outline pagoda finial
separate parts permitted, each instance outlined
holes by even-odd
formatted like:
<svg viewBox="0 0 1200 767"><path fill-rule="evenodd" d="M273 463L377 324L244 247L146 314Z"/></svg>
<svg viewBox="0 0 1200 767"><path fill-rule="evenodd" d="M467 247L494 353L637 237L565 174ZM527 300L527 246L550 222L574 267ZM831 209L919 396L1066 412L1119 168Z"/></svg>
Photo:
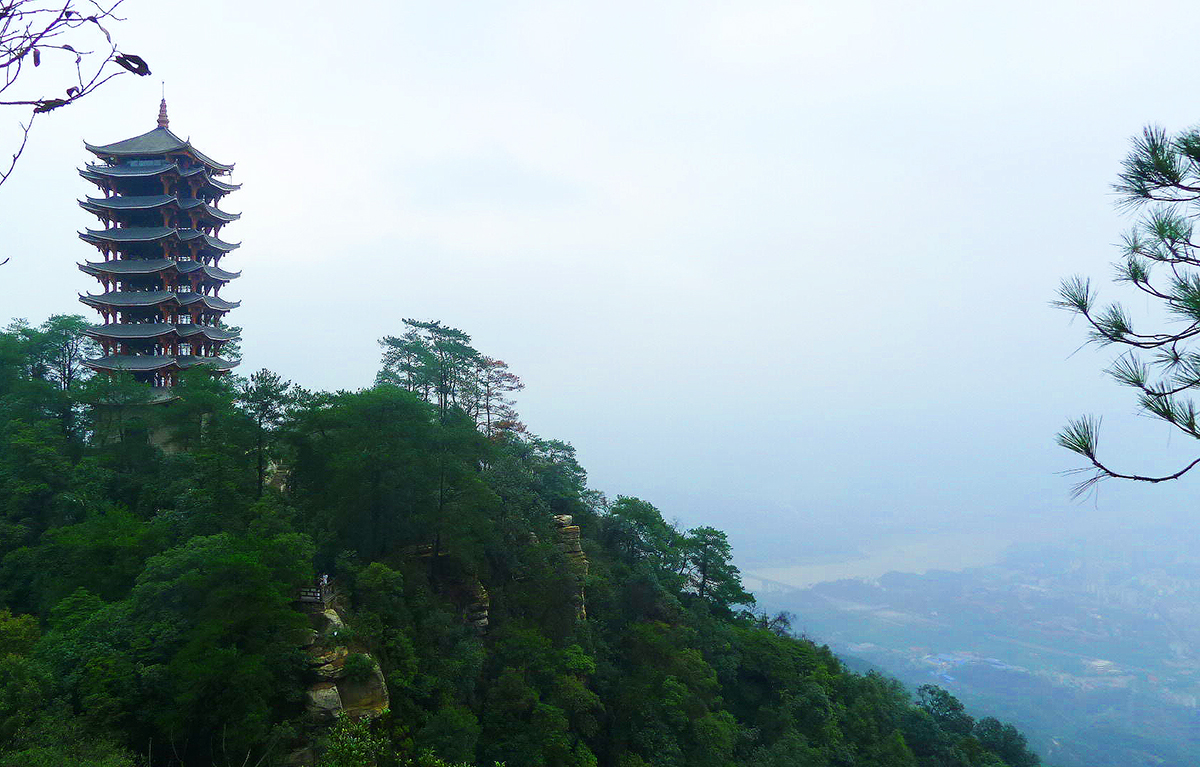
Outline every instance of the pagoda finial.
<svg viewBox="0 0 1200 767"><path fill-rule="evenodd" d="M169 122L167 110L167 104L164 96L161 102L157 121L158 128L168 128Z"/></svg>

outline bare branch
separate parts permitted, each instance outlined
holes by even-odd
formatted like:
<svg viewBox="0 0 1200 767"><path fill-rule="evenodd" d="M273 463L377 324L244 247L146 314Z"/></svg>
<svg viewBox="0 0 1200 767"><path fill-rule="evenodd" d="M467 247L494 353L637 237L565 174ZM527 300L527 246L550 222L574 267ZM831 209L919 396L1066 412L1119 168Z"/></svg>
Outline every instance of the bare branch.
<svg viewBox="0 0 1200 767"><path fill-rule="evenodd" d="M1075 486L1072 492L1072 498L1079 497L1102 479L1113 478L1152 483L1159 483L1178 479L1200 464L1200 456L1179 470L1169 475L1151 476L1121 473L1110 469L1096 460L1091 461L1096 473L1093 477ZM1084 469L1080 470L1069 470L1073 473L1085 470L1089 471L1092 469Z"/></svg>
<svg viewBox="0 0 1200 767"><path fill-rule="evenodd" d="M122 20L115 13L124 0L89 0L88 7L81 11L78 0L60 0L53 4L48 0L8 0L0 3L0 95L12 90L0 103L0 107L29 107L32 115L60 109L89 95L114 77L129 72L143 76L150 74L150 68L141 57L120 51L105 24ZM21 77L26 63L38 67L64 55L72 57L70 81L67 86L50 93L19 87L28 81ZM21 141L7 168L0 175L0 186L10 177L27 143L33 117L21 125ZM91 50L87 44L91 30L103 36L101 49Z"/></svg>
<svg viewBox="0 0 1200 767"><path fill-rule="evenodd" d="M23 153L27 145L30 133L36 113L32 114L27 122L20 125L22 133L20 142L16 150L13 154L7 168L0 171L0 186L6 181L13 171L17 162ZM7 258L4 263L7 263Z"/></svg>

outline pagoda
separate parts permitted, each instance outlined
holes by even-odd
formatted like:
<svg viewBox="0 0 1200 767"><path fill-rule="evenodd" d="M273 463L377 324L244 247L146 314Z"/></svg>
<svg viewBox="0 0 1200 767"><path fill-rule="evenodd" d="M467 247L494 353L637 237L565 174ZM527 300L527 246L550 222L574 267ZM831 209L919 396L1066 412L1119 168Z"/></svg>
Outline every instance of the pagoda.
<svg viewBox="0 0 1200 767"><path fill-rule="evenodd" d="M219 297L223 286L241 274L220 268L221 259L239 246L219 239L221 228L240 217L217 208L222 197L241 186L222 180L234 168L206 156L170 130L165 99L161 102L156 129L144 134L108 145L85 145L101 162L86 165L79 174L97 186L103 196L80 200L81 207L98 217L104 228L87 230L78 236L98 249L101 260L79 264L80 269L98 280L104 292L79 296L82 302L98 311L103 321L86 331L103 348L103 356L85 362L92 369L108 373L128 371L138 380L160 388L174 385L178 371L202 365L216 372L226 372L236 364L220 356L221 347L238 336L221 325L224 315L240 303Z"/></svg>

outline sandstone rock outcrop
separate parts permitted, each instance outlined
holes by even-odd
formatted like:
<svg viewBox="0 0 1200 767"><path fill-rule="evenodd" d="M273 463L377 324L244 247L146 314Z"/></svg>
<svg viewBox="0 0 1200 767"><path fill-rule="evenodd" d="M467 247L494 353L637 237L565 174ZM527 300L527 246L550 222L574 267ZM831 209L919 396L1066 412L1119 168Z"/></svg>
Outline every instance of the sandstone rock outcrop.
<svg viewBox="0 0 1200 767"><path fill-rule="evenodd" d="M464 585L468 601L463 613L465 622L477 631L481 633L485 632L489 625L490 596L485 588L477 578L471 577L466 580Z"/></svg>
<svg viewBox="0 0 1200 767"><path fill-rule="evenodd" d="M345 623L335 608L321 604L307 609L312 628L315 633L315 640L307 649L310 667L316 679L308 689L307 712L314 721L331 721L340 711L354 717L376 716L388 707L389 701L385 679L378 665L365 650L348 645L342 637L345 632ZM355 678L346 668L346 661L353 654L363 655L369 662L371 671L367 676Z"/></svg>
<svg viewBox="0 0 1200 767"><path fill-rule="evenodd" d="M576 590L572 601L578 618L582 619L586 617L586 609L584 584L588 571L589 564L581 546L579 526L573 524L573 517L569 515L555 515L554 520L558 537L556 545L566 561L566 575L576 581Z"/></svg>
<svg viewBox="0 0 1200 767"><path fill-rule="evenodd" d="M310 717L317 721L331 722L344 708L336 682L330 681L321 681L310 686L307 691L306 704L306 709Z"/></svg>
<svg viewBox="0 0 1200 767"><path fill-rule="evenodd" d="M365 650L347 637L346 624L333 603L319 602L298 605L309 619L310 630L303 641L313 679L306 691L305 708L308 725L304 734L285 758L287 767L313 767L316 757L312 747L317 731L331 724L340 713L356 718L378 716L389 707L389 697L385 679L379 665ZM356 655L361 659L347 669L347 660Z"/></svg>

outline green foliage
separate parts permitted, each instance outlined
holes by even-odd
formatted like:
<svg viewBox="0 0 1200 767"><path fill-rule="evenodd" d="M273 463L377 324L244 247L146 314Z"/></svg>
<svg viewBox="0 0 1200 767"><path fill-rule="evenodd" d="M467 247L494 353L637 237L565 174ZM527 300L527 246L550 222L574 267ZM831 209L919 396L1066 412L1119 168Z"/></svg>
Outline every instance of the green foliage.
<svg viewBox="0 0 1200 767"><path fill-rule="evenodd" d="M386 739L372 733L369 720L361 719L355 720L345 715L339 715L336 722L329 730L318 767L374 767L389 749Z"/></svg>
<svg viewBox="0 0 1200 767"><path fill-rule="evenodd" d="M966 714L964 706L952 695L944 689L934 685L923 685L917 689L919 706L930 714L936 724L943 730L954 735L965 736L970 733L974 725L974 719Z"/></svg>
<svg viewBox="0 0 1200 767"><path fill-rule="evenodd" d="M1200 129L1189 129L1173 135L1152 125L1134 140L1115 187L1125 208L1142 210L1142 216L1124 236L1119 260L1114 264L1114 281L1147 297L1148 318L1135 324L1132 312L1120 303L1097 304L1097 294L1088 278L1076 275L1063 281L1053 304L1083 319L1089 327L1089 341L1101 345L1120 345L1127 349L1106 371L1120 384L1137 389L1138 406L1145 414L1166 422L1193 439L1200 439L1197 408L1191 394L1200 387L1200 360L1192 345L1200 330L1200 254L1193 236L1195 214L1200 205ZM1087 459L1081 470L1091 475L1075 487L1076 496L1104 479L1117 478L1156 483L1176 479L1200 464L1200 459L1192 459L1175 472L1154 477L1115 470L1097 456L1097 418L1086 417L1072 420L1058 436L1058 444Z"/></svg>
<svg viewBox="0 0 1200 767"><path fill-rule="evenodd" d="M346 678L356 681L362 682L374 675L376 666L369 655L362 653L352 653L345 658L343 669Z"/></svg>
<svg viewBox="0 0 1200 767"><path fill-rule="evenodd" d="M699 527L688 531L683 541L685 576L688 586L702 600L706 599L718 606L727 609L735 605L754 605L754 597L741 587L740 572L732 561L732 550L725 533L711 527Z"/></svg>
<svg viewBox="0 0 1200 767"><path fill-rule="evenodd" d="M916 705L892 679L848 673L828 649L790 635L786 618L753 614L725 533L707 526L681 531L648 501L620 495L611 504L592 490L570 444L493 424L479 366L488 364L459 330L411 321L403 338L385 340L385 369L374 389L313 394L260 370L247 381L183 375L168 404L149 404L146 387L118 377L81 380L71 367L70 317L35 329L24 323L0 334L0 764L111 767L275 763L307 732L325 767L446 767L502 763L516 767L687 767L880 765L910 767L1028 767L1038 763L1014 728L987 718L975 723L945 690L923 687ZM311 633L291 597L318 572L333 574L345 627L321 640L346 646L343 684L384 675L390 708L374 720L342 718L321 734L305 716L304 689L315 678L303 645ZM572 516L587 563L586 578L574 551L563 554L563 517ZM1195 376L1200 360L1176 362ZM581 587L586 597L586 619L577 612Z"/></svg>
<svg viewBox="0 0 1200 767"><path fill-rule="evenodd" d="M416 736L416 744L422 753L439 755L444 759L454 762L473 762L482 729L477 717L470 708L459 704L448 703L433 712Z"/></svg>
<svg viewBox="0 0 1200 767"><path fill-rule="evenodd" d="M36 618L30 615L14 616L9 609L3 607L0 611L0 647L6 654L27 655L33 648L40 636L40 632Z"/></svg>
<svg viewBox="0 0 1200 767"><path fill-rule="evenodd" d="M264 488L269 455L276 443L278 433L291 398L291 383L272 371L264 369L251 375L248 381L241 382L238 388L238 403L250 417L254 426L255 461L257 484L257 494L260 498Z"/></svg>
<svg viewBox="0 0 1200 767"><path fill-rule="evenodd" d="M10 749L0 748L0 767L62 767L67 764L73 767L137 767L141 763L133 754L119 745L110 737L100 736L82 719L76 716L65 706L58 705L41 714L31 725L21 731Z"/></svg>
<svg viewBox="0 0 1200 767"><path fill-rule="evenodd" d="M973 733L982 748L994 753L1010 767L1036 767L1040 762L1036 755L1028 750L1026 738L1012 725L1003 723L992 717L986 717L978 722Z"/></svg>

